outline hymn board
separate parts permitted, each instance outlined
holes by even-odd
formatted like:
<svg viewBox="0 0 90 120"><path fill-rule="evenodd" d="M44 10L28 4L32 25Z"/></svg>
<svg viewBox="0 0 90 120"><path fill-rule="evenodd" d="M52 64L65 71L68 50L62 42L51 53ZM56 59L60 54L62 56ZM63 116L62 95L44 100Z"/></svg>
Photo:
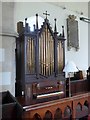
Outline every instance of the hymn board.
<svg viewBox="0 0 90 120"><path fill-rule="evenodd" d="M16 96L20 96L23 94L26 96L30 97L32 100L36 94L36 99L38 95L46 94L47 97L50 93L51 98L54 94L55 95L57 96L61 91L62 96L65 96L65 80L63 72L63 70L65 59L64 61L65 56L65 52L64 48L65 48L64 44L65 40L64 33L64 28L62 25L62 34L58 35L56 24L56 19L54 19L55 23L54 31L53 31L47 18L47 11L46 13L46 17L44 20L43 24L39 30L38 25L38 14L36 14L36 25L34 25L34 32L30 31L30 27L28 23L27 24L27 19L25 19L25 27L23 27L23 22L18 22L17 25L17 29L19 36L16 41Z"/></svg>

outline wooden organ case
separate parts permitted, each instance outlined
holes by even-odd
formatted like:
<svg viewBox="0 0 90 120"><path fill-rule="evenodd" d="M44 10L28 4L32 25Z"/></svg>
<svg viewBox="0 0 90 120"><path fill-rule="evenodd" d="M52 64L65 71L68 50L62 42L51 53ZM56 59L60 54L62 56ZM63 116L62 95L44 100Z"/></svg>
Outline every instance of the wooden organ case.
<svg viewBox="0 0 90 120"><path fill-rule="evenodd" d="M36 14L36 25L34 25L34 32L30 31L30 27L28 23L27 24L27 19L25 19L25 27L23 27L23 22L18 22L17 24L17 28L19 35L19 36L16 41L16 88L16 96L18 96L25 95L23 96L28 97L32 100L37 99L41 99L43 98L47 100L47 98L50 99L48 98L54 99L61 98L65 97L65 79L63 71L65 55L65 49L64 44L65 40L64 33L64 28L62 25L62 34L58 35L56 24L56 18L55 20L55 24L54 33L51 27L48 19L47 18L47 14L46 17L44 20L43 24L39 30L38 25L38 14Z"/></svg>

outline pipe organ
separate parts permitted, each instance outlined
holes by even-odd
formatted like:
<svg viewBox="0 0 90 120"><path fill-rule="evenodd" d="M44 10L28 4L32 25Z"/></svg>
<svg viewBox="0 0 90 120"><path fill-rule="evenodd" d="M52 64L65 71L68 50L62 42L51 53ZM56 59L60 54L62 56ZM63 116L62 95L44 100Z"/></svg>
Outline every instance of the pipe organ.
<svg viewBox="0 0 90 120"><path fill-rule="evenodd" d="M27 99L28 96L31 100L36 99L36 100L39 99L50 97L51 98L60 98L65 97L65 79L63 71L65 54L64 47L65 38L64 35L64 28L62 25L62 34L61 32L59 36L58 34L56 24L56 18L55 21L55 26L54 31L53 31L47 18L47 15L40 29L38 27L38 14L36 14L36 27L34 24L34 32L30 31L30 27L28 23L27 24L27 19L25 19L25 27L23 26L23 22L18 22L17 25L17 30L19 35L16 41L16 88L16 96L21 96L22 94L22 92Z"/></svg>

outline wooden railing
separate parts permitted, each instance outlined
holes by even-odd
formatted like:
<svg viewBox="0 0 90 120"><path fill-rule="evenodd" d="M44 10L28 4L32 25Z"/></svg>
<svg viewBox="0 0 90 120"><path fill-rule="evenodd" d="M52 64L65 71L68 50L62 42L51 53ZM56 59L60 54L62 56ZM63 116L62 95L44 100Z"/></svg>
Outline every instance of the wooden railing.
<svg viewBox="0 0 90 120"><path fill-rule="evenodd" d="M36 104L28 106L24 106L23 109L23 113L22 118L24 119L29 118L31 120L61 120L65 118L69 119L72 118L70 119L74 118L72 119L76 118L80 118L88 116L90 112L90 93L87 93L83 94L77 95L73 97L70 97L62 99L55 100L47 102Z"/></svg>
<svg viewBox="0 0 90 120"><path fill-rule="evenodd" d="M72 107L73 111L72 116L74 118L81 118L85 116L89 115L90 111L90 93L88 93L84 94L78 95L72 98Z"/></svg>

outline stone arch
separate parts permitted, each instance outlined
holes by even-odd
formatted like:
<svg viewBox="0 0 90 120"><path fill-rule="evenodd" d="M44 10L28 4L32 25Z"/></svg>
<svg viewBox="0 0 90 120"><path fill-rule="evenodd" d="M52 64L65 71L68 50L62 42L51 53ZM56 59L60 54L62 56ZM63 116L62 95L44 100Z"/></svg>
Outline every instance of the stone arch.
<svg viewBox="0 0 90 120"><path fill-rule="evenodd" d="M62 120L62 112L60 108L57 108L54 115L54 120Z"/></svg>

